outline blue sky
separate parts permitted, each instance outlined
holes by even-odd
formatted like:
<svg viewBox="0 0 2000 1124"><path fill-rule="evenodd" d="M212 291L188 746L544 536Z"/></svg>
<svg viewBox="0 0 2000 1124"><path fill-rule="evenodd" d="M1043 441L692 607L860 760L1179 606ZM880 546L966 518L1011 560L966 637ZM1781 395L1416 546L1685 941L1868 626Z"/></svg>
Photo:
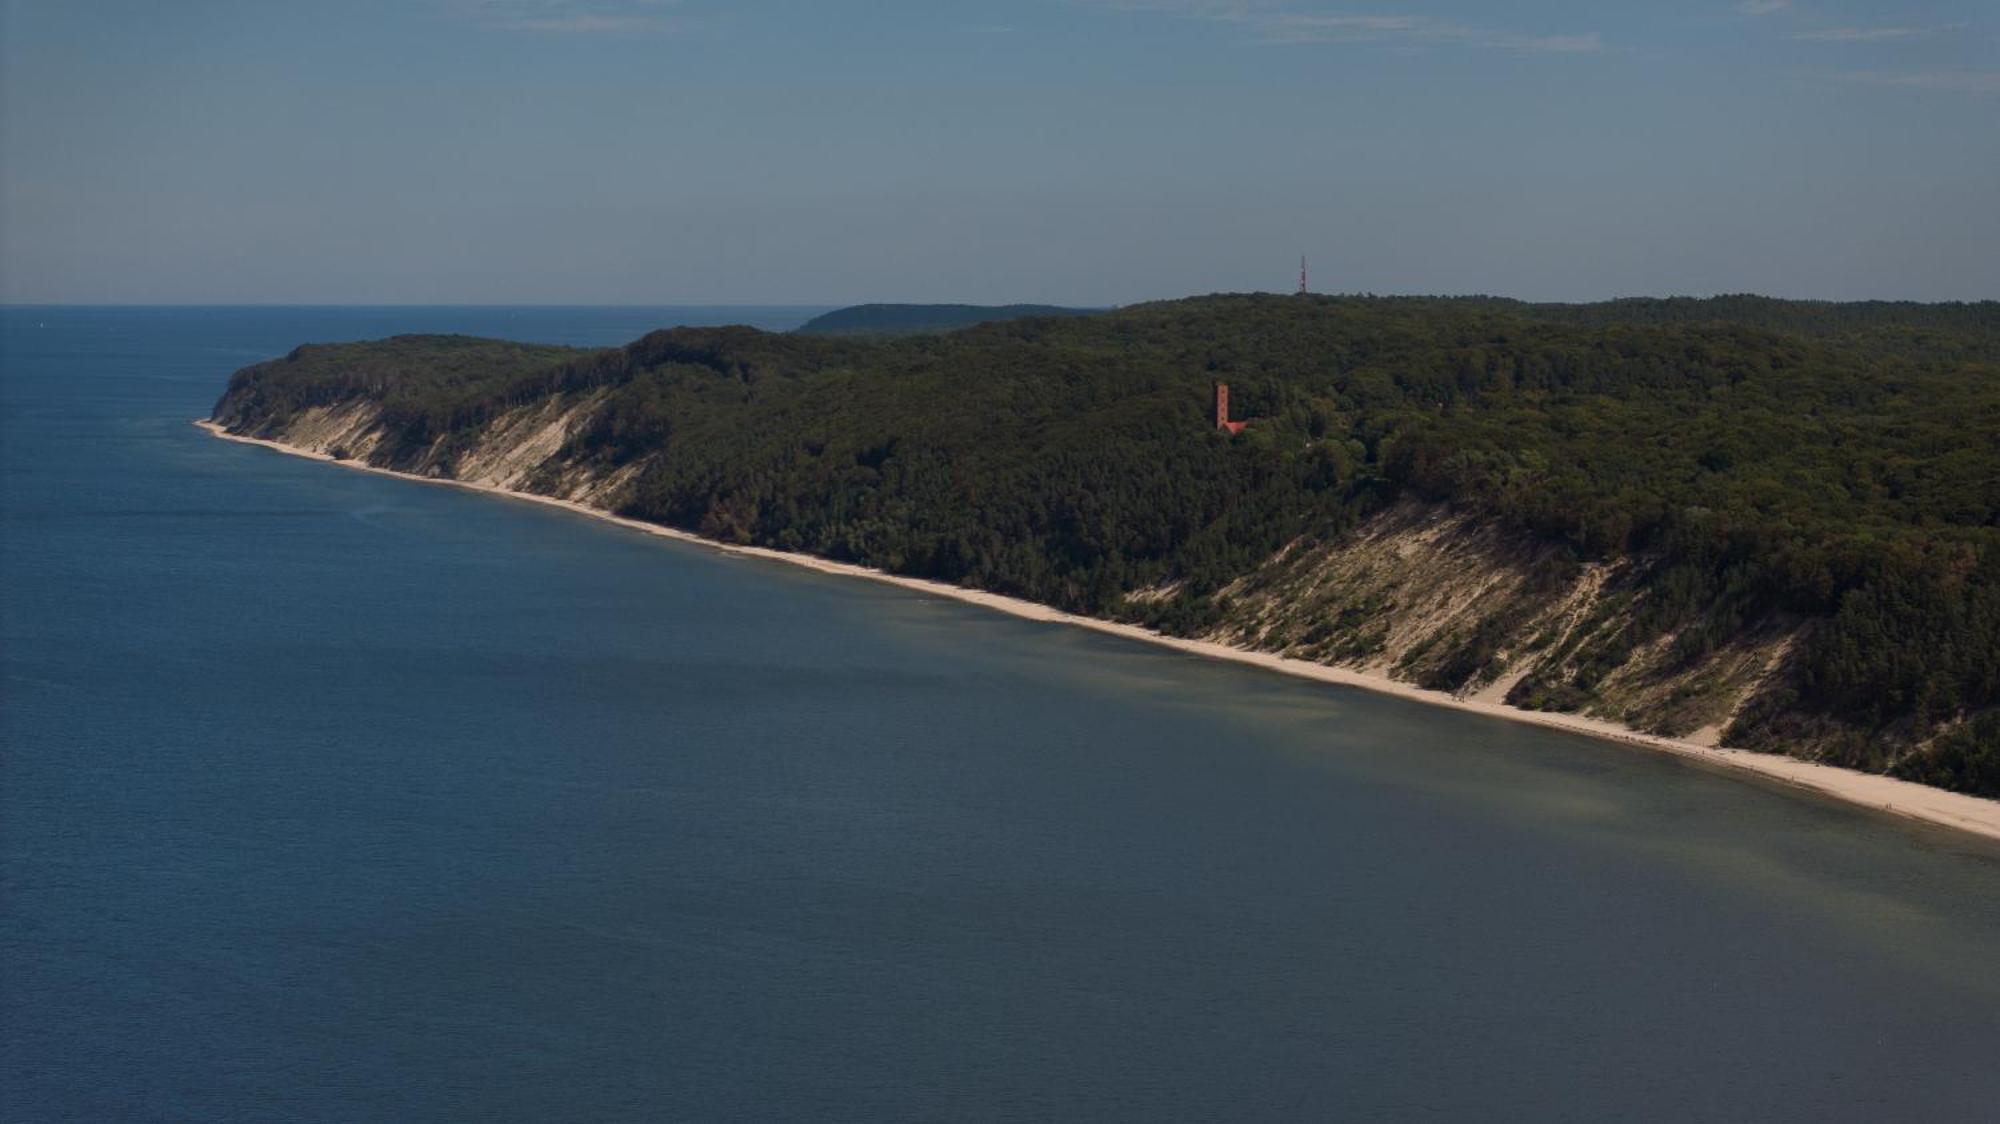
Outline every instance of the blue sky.
<svg viewBox="0 0 2000 1124"><path fill-rule="evenodd" d="M1750 291L1807 297L2000 298L2000 5L1988 0L1861 4L1822 0L1342 4L1317 0L930 0L408 0L389 2L1 0L0 298L10 302L835 303L868 300L1037 300L1105 304L1220 290L1289 289L1304 251L1321 291L1494 293L1540 299Z"/></svg>

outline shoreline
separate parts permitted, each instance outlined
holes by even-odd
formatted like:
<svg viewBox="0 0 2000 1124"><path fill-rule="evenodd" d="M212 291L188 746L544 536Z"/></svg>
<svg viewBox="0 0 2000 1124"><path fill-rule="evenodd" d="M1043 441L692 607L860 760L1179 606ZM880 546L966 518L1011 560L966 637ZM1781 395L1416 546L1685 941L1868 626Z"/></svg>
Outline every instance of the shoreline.
<svg viewBox="0 0 2000 1124"><path fill-rule="evenodd" d="M1759 778L1874 811L2000 841L2000 802L1892 778L1780 755L1701 745L1690 741L1639 732L1610 721L1569 714L1527 710L1414 686L1391 678L1205 641L1171 637L1134 625L1071 614L1039 603L927 579L900 576L863 566L767 548L724 543L678 529L629 518L577 502L475 482L418 476L331 456L275 441L228 433L212 419L198 419L193 424L216 438L402 480L449 486L557 507L655 536L698 545L724 553L775 561L838 576L856 577L949 598L1029 620L1069 625L1202 657L1248 665L1295 677L1666 752L1692 762L1740 777Z"/></svg>

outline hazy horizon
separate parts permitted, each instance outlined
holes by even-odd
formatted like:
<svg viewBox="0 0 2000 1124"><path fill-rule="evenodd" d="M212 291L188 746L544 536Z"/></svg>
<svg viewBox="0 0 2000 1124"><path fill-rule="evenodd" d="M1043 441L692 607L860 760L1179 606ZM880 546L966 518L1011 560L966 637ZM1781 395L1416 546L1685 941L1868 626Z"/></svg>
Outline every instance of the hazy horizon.
<svg viewBox="0 0 2000 1124"><path fill-rule="evenodd" d="M0 307L19 309L279 309L582 309L781 310L817 313L868 305L969 305L981 307L1058 303L1027 298L1006 298L976 301L961 301L915 297L811 302L743 301L490 301L268 301L0 301ZM1729 297L1751 297L1814 303L1862 303L1987 304L2000 302L2000 298L1939 298L1932 300L1904 297L1814 298L1772 293L1728 292L1700 293L1625 293L1575 300L1526 298L1497 293L1331 292L1314 289L1312 295L1321 297L1383 299L1403 298L1516 300L1534 304L1593 304L1625 300L1676 299L1704 300ZM1110 312L1137 304L1206 297L1249 295L1287 295L1286 291L1273 288L1257 290L1211 290L1120 303L1096 302L1060 303L1060 307Z"/></svg>
<svg viewBox="0 0 2000 1124"><path fill-rule="evenodd" d="M565 305L829 307L874 302L1119 304L1213 292L1291 290L1300 253L1311 255L1316 292L1491 295L1539 301L1750 292L1799 299L2000 299L2000 9L1968 0L1893 3L1736 0L1637 10L1551 0L1494 8L1460 0L1351 6L1307 0L1048 0L1018 3L720 3L713 0L427 0L411 4L63 4L5 0L0 96L0 301L12 305Z"/></svg>

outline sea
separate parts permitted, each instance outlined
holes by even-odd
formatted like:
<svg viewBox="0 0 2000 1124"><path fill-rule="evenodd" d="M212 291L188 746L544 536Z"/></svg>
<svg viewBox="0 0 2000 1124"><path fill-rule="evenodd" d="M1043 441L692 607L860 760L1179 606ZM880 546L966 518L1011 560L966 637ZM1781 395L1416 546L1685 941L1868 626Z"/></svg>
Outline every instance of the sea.
<svg viewBox="0 0 2000 1124"><path fill-rule="evenodd" d="M2000 1110L2000 847L1634 748L1274 675L882 585L661 540L558 509L353 471L211 438L196 429L236 369L306 343L434 331L608 346L672 324L741 322L784 330L819 310L792 308L9 308L0 320L0 1120L49 1120L1992 1120Z"/></svg>

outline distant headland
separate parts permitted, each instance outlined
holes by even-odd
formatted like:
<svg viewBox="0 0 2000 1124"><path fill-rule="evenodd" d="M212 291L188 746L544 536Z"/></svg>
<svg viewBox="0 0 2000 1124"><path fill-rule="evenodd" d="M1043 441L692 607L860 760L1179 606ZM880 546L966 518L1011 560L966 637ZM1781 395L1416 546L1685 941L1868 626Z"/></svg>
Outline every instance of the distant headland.
<svg viewBox="0 0 2000 1124"><path fill-rule="evenodd" d="M895 335L949 331L985 323L1001 322L1034 317L1072 317L1088 315L1102 310L1031 304L987 306L960 304L864 304L834 310L814 318L795 330L803 334L826 335Z"/></svg>

